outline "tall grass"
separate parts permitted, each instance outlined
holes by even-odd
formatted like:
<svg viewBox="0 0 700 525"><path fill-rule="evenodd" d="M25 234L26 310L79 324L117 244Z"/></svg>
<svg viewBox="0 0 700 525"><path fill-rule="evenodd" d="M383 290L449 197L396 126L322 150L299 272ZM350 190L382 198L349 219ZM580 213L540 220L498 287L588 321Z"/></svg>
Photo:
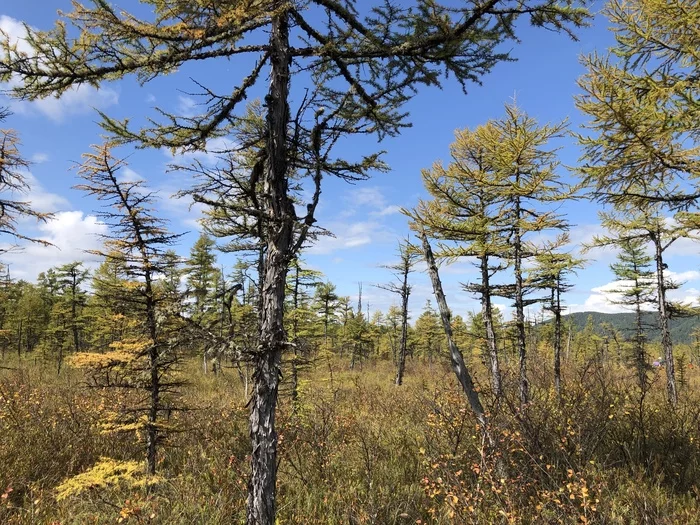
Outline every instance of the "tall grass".
<svg viewBox="0 0 700 525"><path fill-rule="evenodd" d="M700 481L700 374L690 366L685 371L686 383L679 406L673 410L666 401L662 373L653 376L651 389L643 397L635 385L633 373L615 364L594 361L565 364L565 393L559 401L551 383L551 372L543 355L532 372L533 402L525 411L518 410L514 373L506 371L507 398L497 405L488 395L486 372L475 363L498 446L497 456L485 454L478 427L448 368L409 361L404 387L393 386L394 367L386 361L366 362L361 370L350 371L345 361L325 362L305 372L296 405L285 394L280 401L278 419L280 456L278 490L279 523L317 524L588 523L700 523L698 501ZM147 489L115 485L57 501L55 487L65 479L85 471L103 457L140 460L144 455L136 435L103 433L99 421L118 404L129 404L129 394L88 387L79 372L68 369L57 376L53 367L27 360L2 363L0 374L0 524L105 524L109 523L226 524L244 522L249 450L246 400L237 371L225 368L223 375L202 375L198 361L187 362L184 372L189 381L182 394L188 409L171 415L183 430L171 437L159 461L160 481Z"/></svg>

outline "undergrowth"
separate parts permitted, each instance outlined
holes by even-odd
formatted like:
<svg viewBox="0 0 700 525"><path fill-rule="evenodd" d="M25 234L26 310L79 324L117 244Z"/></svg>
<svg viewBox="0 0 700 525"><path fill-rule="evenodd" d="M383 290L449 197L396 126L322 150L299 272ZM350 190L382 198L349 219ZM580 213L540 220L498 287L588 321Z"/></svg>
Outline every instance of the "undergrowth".
<svg viewBox="0 0 700 525"><path fill-rule="evenodd" d="M496 404L485 387L482 396L490 411L495 450L486 449L475 420L449 369L410 361L404 387L393 386L393 365L383 361L365 363L361 370L350 371L344 361L325 362L305 372L296 404L286 395L280 400L278 420L279 436L278 515L280 524L463 524L520 523L682 524L699 522L700 402L697 370L689 366L679 405L674 409L666 402L663 371L651 376L651 389L642 395L628 369L595 361L566 364L564 396L558 399L550 382L551 371L542 364L532 372L533 402L522 410L516 400L515 376L506 374L506 391L514 394ZM182 392L187 409L172 414L182 431L169 438L158 465L159 477L148 484L113 481L58 498L61 484L107 460L129 462L144 457L136 435L105 433L100 421L119 404L129 405L129 394L86 386L79 372L65 369L58 377L53 369L29 360L4 363L0 375L0 524L227 524L244 522L249 450L246 401L237 371L225 368L221 375L203 375L194 359L185 369L189 382ZM481 385L489 384L483 370L478 370Z"/></svg>

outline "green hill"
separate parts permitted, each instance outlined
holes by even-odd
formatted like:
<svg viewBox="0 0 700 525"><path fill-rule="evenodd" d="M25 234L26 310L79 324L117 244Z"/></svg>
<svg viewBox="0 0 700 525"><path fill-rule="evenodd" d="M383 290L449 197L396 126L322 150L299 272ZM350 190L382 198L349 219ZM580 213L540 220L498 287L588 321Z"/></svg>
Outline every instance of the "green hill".
<svg viewBox="0 0 700 525"><path fill-rule="evenodd" d="M564 316L565 321L569 319L573 320L574 325L578 331L584 328L590 315L593 324L597 332L603 334L600 327L602 323L608 323L617 330L624 334L631 334L634 329L635 317L634 313L619 313L613 314L597 312L578 312ZM700 317L694 317L674 319L670 322L672 339L676 343L689 343L693 340L691 334L696 327L700 326ZM644 322L646 326L647 335L650 340L658 340L660 337L657 321L657 317L655 313L650 312L645 314L644 318Z"/></svg>

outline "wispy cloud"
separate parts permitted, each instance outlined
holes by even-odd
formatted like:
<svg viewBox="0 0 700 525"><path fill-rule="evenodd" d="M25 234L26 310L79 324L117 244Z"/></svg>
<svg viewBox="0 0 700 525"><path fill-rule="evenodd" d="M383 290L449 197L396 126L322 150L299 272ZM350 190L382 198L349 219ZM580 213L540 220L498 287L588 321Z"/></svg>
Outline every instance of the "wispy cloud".
<svg viewBox="0 0 700 525"><path fill-rule="evenodd" d="M37 164L46 163L49 159L49 158L48 154L40 152L36 152L38 153L33 154L30 159L32 163Z"/></svg>

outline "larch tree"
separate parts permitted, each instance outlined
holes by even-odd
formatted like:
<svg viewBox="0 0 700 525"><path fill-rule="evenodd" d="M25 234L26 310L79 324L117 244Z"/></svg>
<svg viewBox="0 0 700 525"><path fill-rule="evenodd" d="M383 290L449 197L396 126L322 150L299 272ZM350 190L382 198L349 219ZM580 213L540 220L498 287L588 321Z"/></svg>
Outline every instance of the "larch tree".
<svg viewBox="0 0 700 525"><path fill-rule="evenodd" d="M647 253L648 243L642 238L621 240L618 244L619 252L615 263L611 264L611 268L619 284L612 292L618 296L613 303L634 311L635 318L634 327L634 334L632 338L632 362L637 375L638 384L642 393L648 388L647 371L649 365L646 352L646 333L643 313L656 303L655 288L655 273L651 266L655 259Z"/></svg>
<svg viewBox="0 0 700 525"><path fill-rule="evenodd" d="M439 254L450 257L468 256L477 257L482 280L467 289L480 294L491 363L491 378L495 393L502 392L492 317L491 295L499 295L513 299L515 304L515 324L520 373L519 387L521 404L529 402L525 318L525 307L536 302L526 297L531 290L525 280L524 261L535 256L537 249L529 240L533 233L566 229L566 222L554 212L552 204L572 197L573 189L562 181L557 171L559 164L555 150L547 146L550 141L563 135L567 123L540 125L512 103L505 107L506 117L492 120L472 131L459 132L451 150L452 162L447 169L438 164L423 172L424 183L435 199L419 205L411 215L430 234L454 244L441 244ZM512 285L491 285L492 274L507 267L512 267L515 281ZM494 264L489 261L496 257L502 261Z"/></svg>
<svg viewBox="0 0 700 525"><path fill-rule="evenodd" d="M41 212L33 208L31 202L13 199L14 195L26 195L31 189L27 181L26 172L31 164L21 154L19 136L14 130L0 127L0 236L9 237L10 242L0 244L0 254L17 248L16 241L28 241L47 246L51 244L47 241L26 236L18 230L18 220L25 218L35 219L40 222L45 222L53 216L49 213ZM6 108L0 107L0 124L10 116L10 112Z"/></svg>
<svg viewBox="0 0 700 525"><path fill-rule="evenodd" d="M339 305L339 297L336 292L336 287L330 282L325 282L318 285L315 292L315 299L317 312L323 317L323 324L324 328L323 333L325 350L328 350L329 327L334 317Z"/></svg>
<svg viewBox="0 0 700 525"><path fill-rule="evenodd" d="M95 0L92 8L75 3L73 11L64 16L75 28L75 37L62 20L51 32L27 29L26 44L33 52L29 55L6 37L0 49L0 81L18 80L12 94L24 99L58 96L81 84L96 85L134 74L142 84L189 62L239 58L249 72L225 95L202 86L204 109L198 116L163 114L163 122L137 129L104 115L103 126L117 138L143 146L183 149L205 148L209 139L225 135L238 124L240 103L263 81L263 70L267 67L269 80L264 97L264 147L249 176L262 182L261 209L245 210L262 219L265 251L259 351L255 355L254 393L250 419L252 454L247 522L251 524L272 524L275 520L275 492L277 465L277 439L275 415L281 357L287 342L283 322L286 271L312 229L324 175L358 180L386 167L376 152L353 161L332 157L332 148L345 136L360 134L382 137L396 135L410 122L403 107L421 87L438 85L447 74L465 86L480 79L509 54L498 44L516 37L516 24L525 16L535 25L568 33L587 22L588 13L577 0L488 0L445 4L432 0L415 0L409 3L373 2L359 11L354 2L334 0L287 1L148 0L154 16L146 20L126 12L118 12L104 0ZM289 186L289 174L296 173L311 184L308 206L296 207ZM299 89L292 91L292 79L299 79Z"/></svg>
<svg viewBox="0 0 700 525"><path fill-rule="evenodd" d="M613 204L633 201L637 203L664 202L673 206L693 206L700 195L700 58L697 51L700 47L700 11L695 0L610 0L603 11L612 24L616 44L605 54L593 53L581 59L588 72L578 81L583 93L577 97L577 107L591 119L586 125L587 133L579 137L584 150L584 161L580 169L584 180L598 198Z"/></svg>
<svg viewBox="0 0 700 525"><path fill-rule="evenodd" d="M525 316L525 308L537 301L526 297L533 289L526 283L524 262L536 256L538 248L530 239L534 234L550 230L564 230L568 228L567 222L557 214L554 205L572 197L575 189L563 182L558 172L559 162L556 149L549 146L550 141L562 136L566 128L566 122L542 125L514 105L506 105L504 118L490 121L481 137L483 146L488 153L487 163L489 176L484 181L501 196L499 221L508 240L508 250L503 255L513 268L514 284L496 293L513 299L515 307L515 320L516 340L519 362L519 390L521 405L526 405L530 398L527 371L527 340Z"/></svg>
<svg viewBox="0 0 700 525"><path fill-rule="evenodd" d="M497 261L507 250L506 225L502 224L500 207L504 198L493 184L493 175L488 164L488 152L481 144L488 125L472 131L467 129L455 131L455 140L450 147L451 161L447 167L437 161L431 168L422 170L423 183L433 200L419 202L415 209L406 213L432 237L440 242L436 257L454 261L464 257L475 258L480 276L478 283L468 283L465 288L479 297L485 330L485 338L493 393L497 399L502 396L503 391L496 336L493 324L492 297L497 286L491 282L495 274L505 269L507 265Z"/></svg>
<svg viewBox="0 0 700 525"><path fill-rule="evenodd" d="M555 391L560 400L562 392L561 368L562 332L562 314L564 307L562 299L562 295L573 287L569 280L571 275L584 266L584 261L568 252L563 251L564 247L570 243L568 232L557 236L554 241L546 241L538 250L535 256L535 265L529 276L529 280L534 287L548 291L550 296L543 298L543 308L553 315L553 362Z"/></svg>
<svg viewBox="0 0 700 525"><path fill-rule="evenodd" d="M661 212L662 206L658 204L648 205L643 209L633 207L615 212L601 213L601 223L609 234L594 237L591 246L603 246L618 245L639 240L651 244L653 261L655 266L654 285L656 293L655 303L658 313L658 324L661 335L661 345L664 353L667 382L667 394L669 402L675 406L678 400L672 337L669 323L672 317L686 315L688 310L686 305L670 301L667 294L669 290L677 289L680 285L669 278L667 274L667 265L665 261L665 252L675 242L683 238L695 238L696 225L694 221L688 223L683 220L688 215L681 213L674 218L665 217Z"/></svg>
<svg viewBox="0 0 700 525"><path fill-rule="evenodd" d="M79 170L79 175L85 181L76 187L104 202L106 206L97 214L111 229L105 240L105 249L95 253L113 262L115 267L123 269L123 279L116 280L109 293L114 299L129 305L130 313L128 337L111 343L111 352L84 354L75 359L75 364L101 372L115 369L128 370L121 383L127 387L140 389L147 392L147 402L114 422L114 431L142 430L146 437L147 473L155 474L158 461L158 447L168 429L161 421L164 414L173 412L173 397L181 381L174 377L172 368L176 365L177 326L170 320L177 312L168 311L173 298L163 293L167 288L158 284L159 279L167 274L173 259L165 253L181 235L169 233L164 221L153 215L154 196L145 188L143 180L131 181L121 179L119 171L126 166L125 162L113 156L110 144L94 147L93 152L84 155L85 159Z"/></svg>
<svg viewBox="0 0 700 525"><path fill-rule="evenodd" d="M401 302L401 333L398 346L397 359L397 372L394 383L398 386L402 385L405 368L407 350L408 328L408 309L409 299L412 287L409 283L409 276L418 260L420 254L413 249L408 238L404 241L399 243L398 252L399 260L397 263L386 266L394 275L397 282L378 286L383 289L399 295Z"/></svg>

